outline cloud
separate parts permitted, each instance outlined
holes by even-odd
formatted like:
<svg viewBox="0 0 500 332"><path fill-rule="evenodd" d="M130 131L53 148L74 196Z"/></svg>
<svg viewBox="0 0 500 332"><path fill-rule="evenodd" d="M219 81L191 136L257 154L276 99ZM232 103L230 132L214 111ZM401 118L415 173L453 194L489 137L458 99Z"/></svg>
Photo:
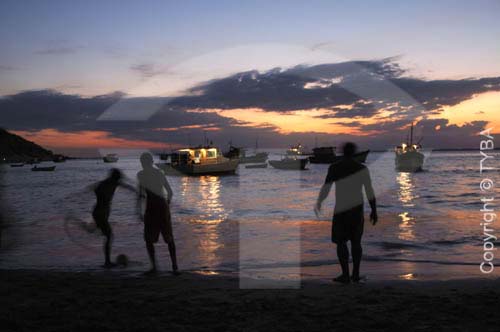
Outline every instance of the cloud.
<svg viewBox="0 0 500 332"><path fill-rule="evenodd" d="M413 118L433 112L444 106L453 106L479 93L500 90L500 77L458 80L427 80L403 76L405 72L391 57L377 61L358 61L310 66L303 65L284 70L278 68L265 72L251 71L239 73L220 79L211 81L192 88L191 95L179 97L172 101L172 105L187 108L219 108L223 109L244 108L260 108L264 110L286 112L298 110L322 108L330 109L340 116L373 116L376 112L370 105L377 104L378 108L391 106L393 112L401 115L406 114L408 118ZM339 107L345 105L355 105L349 110L341 111Z"/></svg>
<svg viewBox="0 0 500 332"><path fill-rule="evenodd" d="M203 142L204 130L213 141L223 145L231 140L240 145L253 145L257 136L262 146L284 146L297 142L331 141L353 140L374 148L386 148L398 143L406 136L408 123L418 120L417 133L437 146L459 147L475 145L473 137L487 122L474 121L458 125L440 117L442 107L455 105L480 93L500 90L500 81L498 77L458 80L427 80L408 77L392 58L378 61L358 61L311 66L301 65L286 70L277 68L266 72L248 71L235 74L195 86L184 96L159 98L148 97L131 98L120 92L91 97L62 93L51 90L28 91L0 98L0 126L13 130L47 134L47 129L70 134L98 133L108 141L121 142L120 140L160 143L193 144ZM305 121L322 121L338 124L335 134L314 130L322 126L302 126L303 130L282 130L279 123L238 118L238 114L250 109L266 114L273 112L273 116L289 115L288 119L302 115ZM154 65L138 64L132 68L143 75L154 75L158 70Z"/></svg>
<svg viewBox="0 0 500 332"><path fill-rule="evenodd" d="M79 45L73 45L70 41L66 40L54 40L47 42L47 45L43 48L36 51L33 53L40 55L60 55L73 54L80 50L84 48L83 46Z"/></svg>
<svg viewBox="0 0 500 332"><path fill-rule="evenodd" d="M131 70L139 74L144 78L150 78L165 73L165 69L159 69L155 64L149 63L142 63L140 64L135 64L131 66L130 67Z"/></svg>

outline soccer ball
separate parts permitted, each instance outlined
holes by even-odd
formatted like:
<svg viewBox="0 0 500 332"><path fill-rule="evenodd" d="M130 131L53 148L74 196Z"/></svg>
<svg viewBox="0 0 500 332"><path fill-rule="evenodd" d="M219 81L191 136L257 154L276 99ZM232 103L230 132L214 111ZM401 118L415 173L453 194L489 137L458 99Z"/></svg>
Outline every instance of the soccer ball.
<svg viewBox="0 0 500 332"><path fill-rule="evenodd" d="M125 254L121 254L116 257L116 264L120 266L125 267L127 266L129 261L128 257Z"/></svg>

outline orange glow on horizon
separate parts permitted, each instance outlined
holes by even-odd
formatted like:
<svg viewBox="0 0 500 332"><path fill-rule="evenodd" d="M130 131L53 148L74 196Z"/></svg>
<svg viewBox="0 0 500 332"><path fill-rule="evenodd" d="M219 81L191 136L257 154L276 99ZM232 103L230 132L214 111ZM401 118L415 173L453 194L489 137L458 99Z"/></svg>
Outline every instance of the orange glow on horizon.
<svg viewBox="0 0 500 332"><path fill-rule="evenodd" d="M463 101L457 105L451 106L443 107L443 112L432 117L433 119L444 118L449 120L451 125L463 126L465 124L475 121L487 121L490 128L494 128L493 133L500 133L500 116L498 115L500 110L500 92L496 91L497 92L488 92L475 95L470 99Z"/></svg>
<svg viewBox="0 0 500 332"><path fill-rule="evenodd" d="M274 127L278 133L283 134L312 132L332 134L346 134L363 136L373 134L373 132L363 132L358 130L354 127L345 126L344 124L355 122L357 119L347 119L321 118L320 116L331 114L331 110L321 109L302 110L286 112L266 111L259 108L244 108L240 109L215 109L189 110L193 113L206 112L212 112L224 117L234 119L240 122L239 126L245 126L259 128ZM363 122L369 123L370 119Z"/></svg>
<svg viewBox="0 0 500 332"><path fill-rule="evenodd" d="M55 129L44 129L36 132L26 131L12 131L17 135L21 136L26 139L34 142L44 147L51 148L133 148L138 149L161 148L163 149L171 146L169 144L142 140L129 140L115 137L111 137L111 134L105 131L82 131L70 133L59 131Z"/></svg>

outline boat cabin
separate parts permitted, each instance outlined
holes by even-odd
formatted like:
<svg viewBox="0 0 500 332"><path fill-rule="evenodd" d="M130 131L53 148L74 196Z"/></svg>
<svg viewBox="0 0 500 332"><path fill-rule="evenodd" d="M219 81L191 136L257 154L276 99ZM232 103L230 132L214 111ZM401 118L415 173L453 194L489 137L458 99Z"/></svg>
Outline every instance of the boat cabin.
<svg viewBox="0 0 500 332"><path fill-rule="evenodd" d="M200 164L217 163L219 157L219 152L217 148L213 147L197 147L195 148L187 148L181 149L171 155L171 160L173 163L186 164Z"/></svg>

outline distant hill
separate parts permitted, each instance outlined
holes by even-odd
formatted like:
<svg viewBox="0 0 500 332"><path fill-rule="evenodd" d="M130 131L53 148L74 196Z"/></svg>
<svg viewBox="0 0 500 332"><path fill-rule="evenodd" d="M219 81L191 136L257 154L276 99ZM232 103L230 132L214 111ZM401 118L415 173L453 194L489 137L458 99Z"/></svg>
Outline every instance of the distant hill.
<svg viewBox="0 0 500 332"><path fill-rule="evenodd" d="M0 128L0 162L25 162L36 158L41 161L52 160L53 158L53 152L45 149L40 146L17 135L10 133L4 129Z"/></svg>

